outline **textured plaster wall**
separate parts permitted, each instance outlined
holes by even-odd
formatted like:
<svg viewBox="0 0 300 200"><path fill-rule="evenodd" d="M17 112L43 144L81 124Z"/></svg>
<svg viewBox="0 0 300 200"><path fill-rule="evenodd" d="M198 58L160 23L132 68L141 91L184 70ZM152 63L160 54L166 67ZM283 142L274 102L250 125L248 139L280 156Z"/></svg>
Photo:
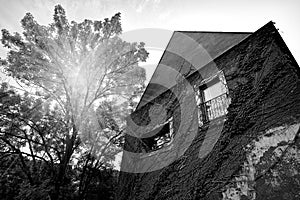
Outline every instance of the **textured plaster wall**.
<svg viewBox="0 0 300 200"><path fill-rule="evenodd" d="M221 193L223 196L222 200L241 200L242 198L252 200L259 199L261 194L257 194L259 190L256 190L256 187L261 187L261 183L256 183L260 179L264 180L264 184L269 186L269 188L274 188L283 186L287 179L294 179L293 181L299 185L300 178L300 170L298 166L300 165L300 150L295 146L298 142L297 140L300 124L294 124L286 127L282 126L271 129L262 134L254 141L246 146L245 150L247 159L244 163L240 172L225 187L225 191ZM276 195L276 199L285 199L283 195L287 195L288 199L295 199L300 198L300 191L293 194L288 191L282 191L282 194ZM276 169L279 165L287 167L288 172ZM264 199L275 199L272 193L271 195L264 197Z"/></svg>

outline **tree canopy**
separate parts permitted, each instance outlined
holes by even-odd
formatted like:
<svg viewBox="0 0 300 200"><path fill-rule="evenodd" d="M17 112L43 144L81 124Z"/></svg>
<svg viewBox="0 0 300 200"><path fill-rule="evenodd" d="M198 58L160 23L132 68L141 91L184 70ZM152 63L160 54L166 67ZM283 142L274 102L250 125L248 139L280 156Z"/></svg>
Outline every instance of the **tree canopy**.
<svg viewBox="0 0 300 200"><path fill-rule="evenodd" d="M122 134L124 123L124 118L134 106L134 98L143 90L145 78L145 71L138 64L147 60L148 54L144 47L144 43L131 43L124 41L119 37L122 32L120 13L100 21L85 20L80 23L73 21L69 22L62 6L57 5L54 10L53 23L46 26L38 23L31 14L27 13L21 21L23 33L11 33L3 28L1 42L9 51L6 59L1 59L1 63L5 73L16 81L16 86L23 91L18 93L6 84L2 84L0 97L1 115L1 122L0 143L2 159L6 159L5 166L15 162L20 164L21 168L17 170L27 181L23 188L30 188L26 194L29 199L49 199L61 199L68 198L63 191L67 188L75 193L78 199L85 199L94 173L99 173L99 169L109 166L119 149L114 146ZM47 195L40 196L34 191L43 186L43 190ZM33 198L33 193L38 195Z"/></svg>

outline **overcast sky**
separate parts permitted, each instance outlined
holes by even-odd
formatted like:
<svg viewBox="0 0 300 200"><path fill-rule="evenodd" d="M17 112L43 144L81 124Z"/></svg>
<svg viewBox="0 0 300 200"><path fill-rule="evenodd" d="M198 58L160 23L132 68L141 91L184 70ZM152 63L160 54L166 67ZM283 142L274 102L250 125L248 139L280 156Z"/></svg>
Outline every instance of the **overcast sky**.
<svg viewBox="0 0 300 200"><path fill-rule="evenodd" d="M156 39L160 40L160 47L164 48L170 37L173 30L216 31L253 32L271 20L276 22L276 26L299 64L300 58L300 22L300 1L294 0L253 0L249 1L241 0L173 0L73 0L0 0L1 4L0 11L0 29L5 28L12 32L16 31L21 32L20 21L27 12L31 12L39 23L47 25L52 21L54 5L61 4L65 9L69 20L81 21L85 18L95 20L101 20L106 17L110 17L117 12L121 12L123 28L124 32L147 28L168 30L164 36ZM152 65L147 72L148 79L159 59L162 49L150 49L151 56L148 64ZM0 47L0 56L5 58L5 51Z"/></svg>

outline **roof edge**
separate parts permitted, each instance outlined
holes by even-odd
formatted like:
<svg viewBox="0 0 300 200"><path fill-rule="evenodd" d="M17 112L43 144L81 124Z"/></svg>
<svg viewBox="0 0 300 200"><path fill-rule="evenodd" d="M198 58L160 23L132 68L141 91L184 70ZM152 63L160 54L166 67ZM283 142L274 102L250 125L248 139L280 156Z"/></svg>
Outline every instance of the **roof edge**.
<svg viewBox="0 0 300 200"><path fill-rule="evenodd" d="M280 41L284 46L283 45L284 48L287 52L292 60L296 65L299 69L299 73L300 73L300 69L298 64L292 54L281 36L278 31L276 27L274 26L275 22L273 22L272 20L267 23L254 32L249 35L235 45L231 47L224 52L219 55L211 61L204 66L202 67L204 67L215 61L215 60L220 58L220 57L225 55L229 53L237 46L245 42L246 42L257 35L261 30L268 26L272 26L276 34L279 39L279 43ZM174 31L163 53L157 66L158 66L160 63L169 45L171 40L176 32L189 32L187 31ZM144 105L141 107L139 107L142 99L149 85L149 83L142 95L140 100L133 113L140 109L149 103L148 101L145 105ZM185 77L187 78L191 76L196 73L196 71ZM150 80L151 80L153 76L157 69L157 67L156 68L154 71ZM228 32L222 32L225 33L230 33ZM246 32L242 32L245 33L246 35ZM237 32L236 32L234 33L239 33Z"/></svg>
<svg viewBox="0 0 300 200"><path fill-rule="evenodd" d="M223 31L225 32L221 31L177 31L179 30L173 32L191 33L211 33L226 34L252 34L255 32L237 32Z"/></svg>
<svg viewBox="0 0 300 200"><path fill-rule="evenodd" d="M174 37L175 32L174 30L170 38L164 51L159 60L158 64L157 64L153 73L149 81L149 82L146 87L138 103L133 112L134 112L140 108L140 105L141 101L143 98L152 79L154 75L158 68L158 66L161 62L163 57L167 50L173 37Z"/></svg>

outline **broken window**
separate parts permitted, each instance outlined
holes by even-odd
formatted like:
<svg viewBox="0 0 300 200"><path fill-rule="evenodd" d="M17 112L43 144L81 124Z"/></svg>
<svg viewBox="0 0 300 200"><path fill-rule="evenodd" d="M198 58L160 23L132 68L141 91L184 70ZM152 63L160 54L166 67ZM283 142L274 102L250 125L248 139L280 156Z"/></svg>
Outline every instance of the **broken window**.
<svg viewBox="0 0 300 200"><path fill-rule="evenodd" d="M198 114L199 124L200 126L207 122L227 114L227 109L230 103L230 99L228 95L228 91L224 75L220 72L218 75L212 78L204 83L198 87L197 88L196 100L198 108Z"/></svg>
<svg viewBox="0 0 300 200"><path fill-rule="evenodd" d="M167 146L172 143L174 136L174 122L173 117L170 117L165 123L161 124L150 132L154 133L150 135L156 134L153 136L148 138L142 139L144 140L144 144L146 144L148 150L150 151L154 151L160 149L165 146Z"/></svg>

